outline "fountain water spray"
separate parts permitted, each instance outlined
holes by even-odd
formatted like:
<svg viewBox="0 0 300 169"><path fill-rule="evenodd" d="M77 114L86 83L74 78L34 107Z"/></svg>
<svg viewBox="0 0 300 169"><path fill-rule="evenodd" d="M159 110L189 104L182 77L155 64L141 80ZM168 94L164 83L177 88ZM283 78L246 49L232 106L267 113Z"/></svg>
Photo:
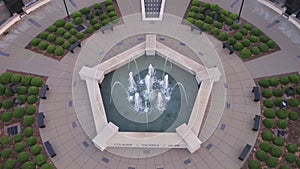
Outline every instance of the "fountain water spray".
<svg viewBox="0 0 300 169"><path fill-rule="evenodd" d="M131 72L129 72L129 79L128 77L129 84L128 89L130 93L137 91L136 90L136 84L133 77L133 73Z"/></svg>

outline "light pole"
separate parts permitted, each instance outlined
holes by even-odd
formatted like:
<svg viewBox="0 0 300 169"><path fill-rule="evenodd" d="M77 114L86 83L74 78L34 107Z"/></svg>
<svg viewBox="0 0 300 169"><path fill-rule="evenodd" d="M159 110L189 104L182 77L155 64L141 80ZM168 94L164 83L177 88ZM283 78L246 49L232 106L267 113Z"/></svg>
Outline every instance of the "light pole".
<svg viewBox="0 0 300 169"><path fill-rule="evenodd" d="M69 13L65 0L63 0L66 11L68 19L69 21L71 18L70 16Z"/></svg>
<svg viewBox="0 0 300 169"><path fill-rule="evenodd" d="M240 21L240 17L244 3L244 0L242 0L242 1L239 12L238 17L238 21Z"/></svg>

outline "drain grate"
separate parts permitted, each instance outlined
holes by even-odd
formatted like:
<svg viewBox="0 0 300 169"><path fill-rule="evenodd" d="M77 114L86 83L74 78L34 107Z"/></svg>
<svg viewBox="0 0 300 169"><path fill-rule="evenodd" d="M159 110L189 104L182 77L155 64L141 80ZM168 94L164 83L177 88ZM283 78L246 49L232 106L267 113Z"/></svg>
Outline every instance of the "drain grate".
<svg viewBox="0 0 300 169"><path fill-rule="evenodd" d="M231 106L230 103L227 103L226 106L227 109L230 109Z"/></svg>
<svg viewBox="0 0 300 169"><path fill-rule="evenodd" d="M89 146L89 145L85 140L82 144L84 145L84 147L88 148Z"/></svg>
<svg viewBox="0 0 300 169"><path fill-rule="evenodd" d="M10 57L10 54L2 51L0 51L0 55L8 57L9 55Z"/></svg>
<svg viewBox="0 0 300 169"><path fill-rule="evenodd" d="M69 107L72 107L73 106L73 102L71 101L69 101L68 104Z"/></svg>
<svg viewBox="0 0 300 169"><path fill-rule="evenodd" d="M229 87L227 83L224 83L224 88L228 88Z"/></svg>
<svg viewBox="0 0 300 169"><path fill-rule="evenodd" d="M222 124L220 128L222 130L224 130L226 126L225 124Z"/></svg>
<svg viewBox="0 0 300 169"><path fill-rule="evenodd" d="M209 143L206 147L207 150L210 150L213 146L213 145Z"/></svg>
<svg viewBox="0 0 300 169"><path fill-rule="evenodd" d="M185 160L184 159L184 164L187 165L191 163L191 160L189 159Z"/></svg>
<svg viewBox="0 0 300 169"><path fill-rule="evenodd" d="M76 8L77 6L77 5L74 0L69 0L69 2L70 2L72 6Z"/></svg>
<svg viewBox="0 0 300 169"><path fill-rule="evenodd" d="M102 160L103 162L108 163L109 161L109 159L105 157L103 157Z"/></svg>
<svg viewBox="0 0 300 169"><path fill-rule="evenodd" d="M72 121L72 126L73 128L77 127L77 123L74 121L73 123Z"/></svg>

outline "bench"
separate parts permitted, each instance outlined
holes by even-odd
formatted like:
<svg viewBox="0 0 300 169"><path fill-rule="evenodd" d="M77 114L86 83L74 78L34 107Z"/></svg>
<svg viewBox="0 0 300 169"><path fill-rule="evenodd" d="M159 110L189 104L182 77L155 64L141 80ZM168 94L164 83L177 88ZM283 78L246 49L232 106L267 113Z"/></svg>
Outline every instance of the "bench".
<svg viewBox="0 0 300 169"><path fill-rule="evenodd" d="M46 95L46 91L50 89L49 88L47 84L46 86L45 83L42 87L40 97L42 99L47 99Z"/></svg>
<svg viewBox="0 0 300 169"><path fill-rule="evenodd" d="M252 129L254 131L258 131L260 127L261 116L257 115L255 115L254 121L254 125Z"/></svg>
<svg viewBox="0 0 300 169"><path fill-rule="evenodd" d="M104 34L104 31L111 29L109 30L113 31L113 25L112 24L108 24L102 27L101 28L102 33Z"/></svg>
<svg viewBox="0 0 300 169"><path fill-rule="evenodd" d="M257 87L253 87L252 91L254 94L254 102L258 102L260 99L260 95L259 88Z"/></svg>
<svg viewBox="0 0 300 169"><path fill-rule="evenodd" d="M194 29L200 32L200 35L202 33L203 29L200 27L194 26L196 25L191 25L191 31L195 30Z"/></svg>
<svg viewBox="0 0 300 169"><path fill-rule="evenodd" d="M48 153L51 158L55 156L56 156L56 154L53 149L52 146L49 141L45 141L47 142L44 142L44 144Z"/></svg>
<svg viewBox="0 0 300 169"><path fill-rule="evenodd" d="M76 41L75 43L70 46L68 50L72 53L74 53L74 49L77 47L81 47L81 42L80 41Z"/></svg>
<svg viewBox="0 0 300 169"><path fill-rule="evenodd" d="M38 113L38 124L39 128L45 128L44 120L45 116L44 116L43 112L39 112L41 113Z"/></svg>
<svg viewBox="0 0 300 169"><path fill-rule="evenodd" d="M229 43L225 42L223 44L223 48L227 48L229 50L229 54L231 54L235 51L231 45Z"/></svg>
<svg viewBox="0 0 300 169"><path fill-rule="evenodd" d="M239 157L240 160L242 161L246 158L249 153L251 149L251 145L247 144L243 150Z"/></svg>

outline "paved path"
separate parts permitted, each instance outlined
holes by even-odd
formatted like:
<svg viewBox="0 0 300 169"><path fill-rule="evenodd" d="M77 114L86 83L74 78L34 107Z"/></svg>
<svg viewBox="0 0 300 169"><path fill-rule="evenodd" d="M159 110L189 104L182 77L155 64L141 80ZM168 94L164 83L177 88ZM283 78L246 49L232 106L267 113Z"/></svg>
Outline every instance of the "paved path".
<svg viewBox="0 0 300 169"><path fill-rule="evenodd" d="M59 62L24 49L28 42L56 20L66 15L61 0L52 0L54 1L25 17L11 29L10 34L4 37L0 37L0 52L9 53L10 57L0 56L0 73L8 69L15 70L47 76L50 89L47 100L41 100L40 111L45 111L47 128L40 130L43 141L50 140L57 154L52 160L58 169L95 168L125 169L132 167L139 169L147 168L152 169L162 168L166 169L201 168L226 168L231 169L240 168L242 164L238 159L239 154L246 143L254 144L257 134L251 130L254 115L259 113L259 106L252 101L251 88L254 84L253 78L278 74L282 72L299 71L299 60L294 57L300 54L297 44L284 25L267 29L268 22L265 18L277 15L267 8L265 13L259 12L253 15L253 11L264 8L253 1L246 2L247 7L241 15L264 31L280 45L282 51L243 64L237 56L225 54L219 41L209 37L216 50L221 56L226 78L218 87L225 87L227 92L225 106L220 122L216 126L212 136L204 143L200 150L193 154L184 149L174 149L157 156L143 159L122 158L106 151L102 152L96 149L92 144L88 136L82 128L76 116L72 99L72 86L80 85L81 81L72 81L73 71L79 50L72 54L68 54ZM182 17L189 1L166 0L166 12ZM139 0L130 0L129 4L124 1L118 1L123 15L139 12ZM92 0L86 1L74 0L75 6L66 1L71 12L99 1ZM230 7L231 1L214 0L224 7L236 12L238 4L232 10ZM31 24L30 19L37 21L41 27ZM105 51L91 51L96 55ZM198 42L191 41L189 45L194 46ZM194 35L190 32L186 31L188 36ZM111 43L119 41L117 39L112 39ZM133 3L134 7L128 5ZM279 62L281 66L276 66ZM300 31L291 29L293 31Z"/></svg>

